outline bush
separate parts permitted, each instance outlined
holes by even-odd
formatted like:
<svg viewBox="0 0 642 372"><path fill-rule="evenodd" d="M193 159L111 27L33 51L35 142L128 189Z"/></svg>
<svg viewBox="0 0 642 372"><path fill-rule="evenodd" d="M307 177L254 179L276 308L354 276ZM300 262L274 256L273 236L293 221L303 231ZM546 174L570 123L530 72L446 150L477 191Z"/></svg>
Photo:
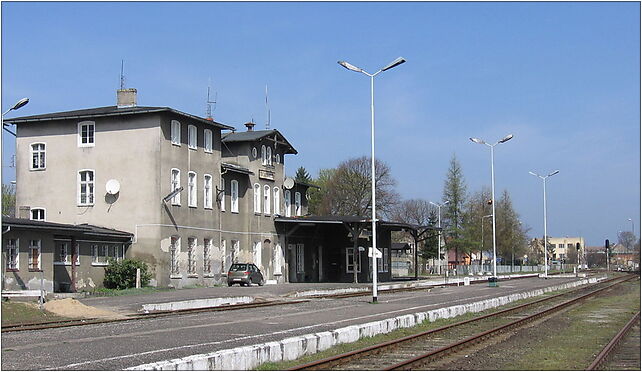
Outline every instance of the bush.
<svg viewBox="0 0 642 372"><path fill-rule="evenodd" d="M119 289L134 288L136 285L136 269L140 268L141 286L146 286L149 282L151 278L151 273L149 272L147 264L141 261L133 259L125 259L121 261L111 260L105 270L105 275L103 283L106 288Z"/></svg>

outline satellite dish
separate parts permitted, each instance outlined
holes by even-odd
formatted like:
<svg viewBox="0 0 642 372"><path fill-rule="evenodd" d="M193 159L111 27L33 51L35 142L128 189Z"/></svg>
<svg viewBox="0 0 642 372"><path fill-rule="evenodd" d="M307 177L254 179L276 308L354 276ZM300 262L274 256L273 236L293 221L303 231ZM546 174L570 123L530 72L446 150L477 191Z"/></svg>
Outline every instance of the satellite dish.
<svg viewBox="0 0 642 372"><path fill-rule="evenodd" d="M107 181L106 186L106 190L108 194L112 194L113 195L118 193L120 189L120 182L115 179L111 179Z"/></svg>
<svg viewBox="0 0 642 372"><path fill-rule="evenodd" d="M295 182L293 178L289 177L287 177L284 181L283 186L287 189L292 189L294 186Z"/></svg>

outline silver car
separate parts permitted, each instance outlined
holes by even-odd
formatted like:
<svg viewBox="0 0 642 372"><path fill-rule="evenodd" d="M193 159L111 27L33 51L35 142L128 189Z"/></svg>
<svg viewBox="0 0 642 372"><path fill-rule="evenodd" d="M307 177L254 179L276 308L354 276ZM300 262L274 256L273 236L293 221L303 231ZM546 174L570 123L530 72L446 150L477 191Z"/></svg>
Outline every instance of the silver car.
<svg viewBox="0 0 642 372"><path fill-rule="evenodd" d="M256 265L248 263L236 263L231 265L227 275L227 281L228 287L238 283L241 286L248 286L252 284L257 284L260 286L264 285L265 283L263 276L259 269Z"/></svg>

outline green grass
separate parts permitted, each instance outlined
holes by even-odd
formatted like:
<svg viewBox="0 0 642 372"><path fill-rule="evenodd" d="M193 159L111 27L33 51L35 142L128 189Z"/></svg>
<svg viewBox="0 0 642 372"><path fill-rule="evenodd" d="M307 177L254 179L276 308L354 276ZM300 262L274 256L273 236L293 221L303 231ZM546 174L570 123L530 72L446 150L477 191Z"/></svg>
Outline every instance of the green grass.
<svg viewBox="0 0 642 372"><path fill-rule="evenodd" d="M421 324L415 327L399 329L389 333L361 339L353 343L345 344L340 344L321 352L303 357L293 361L275 362L266 363L257 367L256 370L285 370L291 367L325 358L389 341L434 329L461 321L467 320L503 309L510 308L528 302L558 294L565 291L553 291L543 295L513 302L503 306L476 313L468 313L449 319L439 319L433 322L425 321Z"/></svg>
<svg viewBox="0 0 642 372"><path fill-rule="evenodd" d="M33 303L7 301L3 301L1 305L1 319L2 325L6 325L21 324L54 321L67 319L67 318L58 316L52 313L39 309L37 304Z"/></svg>
<svg viewBox="0 0 642 372"><path fill-rule="evenodd" d="M92 296L100 297L119 296L125 296L146 294L159 292L166 291L171 291L175 289L171 288L145 287L141 288L131 288L119 290L118 289L98 288L89 293Z"/></svg>

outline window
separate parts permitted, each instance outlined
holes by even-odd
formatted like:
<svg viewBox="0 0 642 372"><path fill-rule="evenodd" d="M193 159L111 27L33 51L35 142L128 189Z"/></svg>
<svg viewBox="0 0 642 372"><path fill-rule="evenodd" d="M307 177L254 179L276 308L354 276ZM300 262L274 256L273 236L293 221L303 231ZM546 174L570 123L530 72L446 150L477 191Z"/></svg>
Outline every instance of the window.
<svg viewBox="0 0 642 372"><path fill-rule="evenodd" d="M389 251L388 253L388 248L378 248L382 253L382 258L378 258L377 261L378 272L388 272L388 257Z"/></svg>
<svg viewBox="0 0 642 372"><path fill-rule="evenodd" d="M231 212L235 213L239 213L238 190L239 190L238 185L238 181L236 180L232 180L231 183Z"/></svg>
<svg viewBox="0 0 642 372"><path fill-rule="evenodd" d="M252 150L252 158L255 159L259 156L258 155L256 147L253 147Z"/></svg>
<svg viewBox="0 0 642 372"><path fill-rule="evenodd" d="M266 146L262 145L261 150L262 161L262 165L266 165L267 163L267 162Z"/></svg>
<svg viewBox="0 0 642 372"><path fill-rule="evenodd" d="M45 221L46 215L45 209L43 208L35 208L31 209L31 220L40 221Z"/></svg>
<svg viewBox="0 0 642 372"><path fill-rule="evenodd" d="M346 273L354 273L354 255L353 257L354 248L350 247L346 249ZM361 255L357 249L357 258L356 260L357 272L361 272Z"/></svg>
<svg viewBox="0 0 642 372"><path fill-rule="evenodd" d="M274 187L273 191L274 193L274 213L275 215L279 215L281 213L280 210L280 190L278 187Z"/></svg>
<svg viewBox="0 0 642 372"><path fill-rule="evenodd" d="M558 248L564 248L564 244L558 244Z"/></svg>
<svg viewBox="0 0 642 372"><path fill-rule="evenodd" d="M272 151L271 147L267 147L266 158L266 164L268 165L272 165Z"/></svg>
<svg viewBox="0 0 642 372"><path fill-rule="evenodd" d="M121 261L124 257L124 246L120 244L111 245L105 244L103 245L93 244L91 245L92 259L92 265L97 266L104 266L108 264L110 259Z"/></svg>
<svg viewBox="0 0 642 372"><path fill-rule="evenodd" d="M204 274L211 274L212 272L210 253L211 251L211 239L206 237L203 241L203 268Z"/></svg>
<svg viewBox="0 0 642 372"><path fill-rule="evenodd" d="M232 260L233 262L237 260L240 255L240 242L237 240L231 240L232 250Z"/></svg>
<svg viewBox="0 0 642 372"><path fill-rule="evenodd" d="M304 271L304 244L300 243L296 245L296 265L297 273L303 273Z"/></svg>
<svg viewBox="0 0 642 372"><path fill-rule="evenodd" d="M87 147L94 146L95 142L94 136L95 128L95 123L92 121L83 121L78 124L78 147Z"/></svg>
<svg viewBox="0 0 642 372"><path fill-rule="evenodd" d="M172 236L170 243L170 275L179 275L180 272L179 267L180 239L180 237L176 236Z"/></svg>
<svg viewBox="0 0 642 372"><path fill-rule="evenodd" d="M196 149L197 147L197 130L196 126L192 125L188 125L188 147L191 149Z"/></svg>
<svg viewBox="0 0 642 372"><path fill-rule="evenodd" d="M90 206L94 204L94 170L81 170L78 174L78 205L83 206Z"/></svg>
<svg viewBox="0 0 642 372"><path fill-rule="evenodd" d="M253 250L253 260L255 264L259 265L261 264L262 256L262 242L258 241L254 243Z"/></svg>
<svg viewBox="0 0 642 372"><path fill-rule="evenodd" d="M261 214L261 191L260 186L258 183L254 185L254 212L257 213Z"/></svg>
<svg viewBox="0 0 642 372"><path fill-rule="evenodd" d="M567 249L569 249L573 248L573 244L571 243L569 243L565 246L567 246Z"/></svg>
<svg viewBox="0 0 642 372"><path fill-rule="evenodd" d="M279 164L281 162L280 155L281 154L275 154L275 163Z"/></svg>
<svg viewBox="0 0 642 372"><path fill-rule="evenodd" d="M173 192L181 187L180 184L180 170L176 169L172 169L171 172L171 181L170 192ZM171 203L173 205L179 205L180 207L180 193L177 193L173 198L172 196Z"/></svg>
<svg viewBox="0 0 642 372"><path fill-rule="evenodd" d="M68 254L68 243L66 242L58 242L56 245L56 250L54 258L56 264L67 264L71 262L71 261Z"/></svg>
<svg viewBox="0 0 642 372"><path fill-rule="evenodd" d="M211 175L206 174L204 177L204 208L211 209L212 207L212 179Z"/></svg>
<svg viewBox="0 0 642 372"><path fill-rule="evenodd" d="M171 142L172 144L180 146L181 142L181 123L175 120L171 120Z"/></svg>
<svg viewBox="0 0 642 372"><path fill-rule="evenodd" d="M197 240L193 237L189 237L188 239L187 256L188 270L188 274L192 274L192 275L196 273L196 267L195 256L196 244Z"/></svg>
<svg viewBox="0 0 642 372"><path fill-rule="evenodd" d="M291 194L290 190L285 190L284 193L284 198L285 216L287 217L291 217Z"/></svg>
<svg viewBox="0 0 642 372"><path fill-rule="evenodd" d="M217 190L217 199L219 194L220 196L220 210L224 212L226 210L225 201L225 181L223 177L221 177L220 180L220 190Z"/></svg>
<svg viewBox="0 0 642 372"><path fill-rule="evenodd" d="M264 212L266 215L270 214L270 208L271 190L269 185L264 185Z"/></svg>
<svg viewBox="0 0 642 372"><path fill-rule="evenodd" d="M188 175L188 206L191 207L197 207L197 196L196 173L194 172L189 172Z"/></svg>
<svg viewBox="0 0 642 372"><path fill-rule="evenodd" d="M204 132L204 151L210 153L213 151L212 132L210 129L205 129Z"/></svg>
<svg viewBox="0 0 642 372"><path fill-rule="evenodd" d="M7 258L6 267L7 271L17 271L19 268L19 243L18 239L7 239Z"/></svg>
<svg viewBox="0 0 642 372"><path fill-rule="evenodd" d="M295 216L300 216L302 215L301 200L301 193L299 192L295 192Z"/></svg>
<svg viewBox="0 0 642 372"><path fill-rule="evenodd" d="M32 157L31 170L42 170L46 168L45 155L45 143L36 143L31 145L31 153Z"/></svg>
<svg viewBox="0 0 642 372"><path fill-rule="evenodd" d="M30 240L29 251L29 270L36 271L41 269L41 240Z"/></svg>

